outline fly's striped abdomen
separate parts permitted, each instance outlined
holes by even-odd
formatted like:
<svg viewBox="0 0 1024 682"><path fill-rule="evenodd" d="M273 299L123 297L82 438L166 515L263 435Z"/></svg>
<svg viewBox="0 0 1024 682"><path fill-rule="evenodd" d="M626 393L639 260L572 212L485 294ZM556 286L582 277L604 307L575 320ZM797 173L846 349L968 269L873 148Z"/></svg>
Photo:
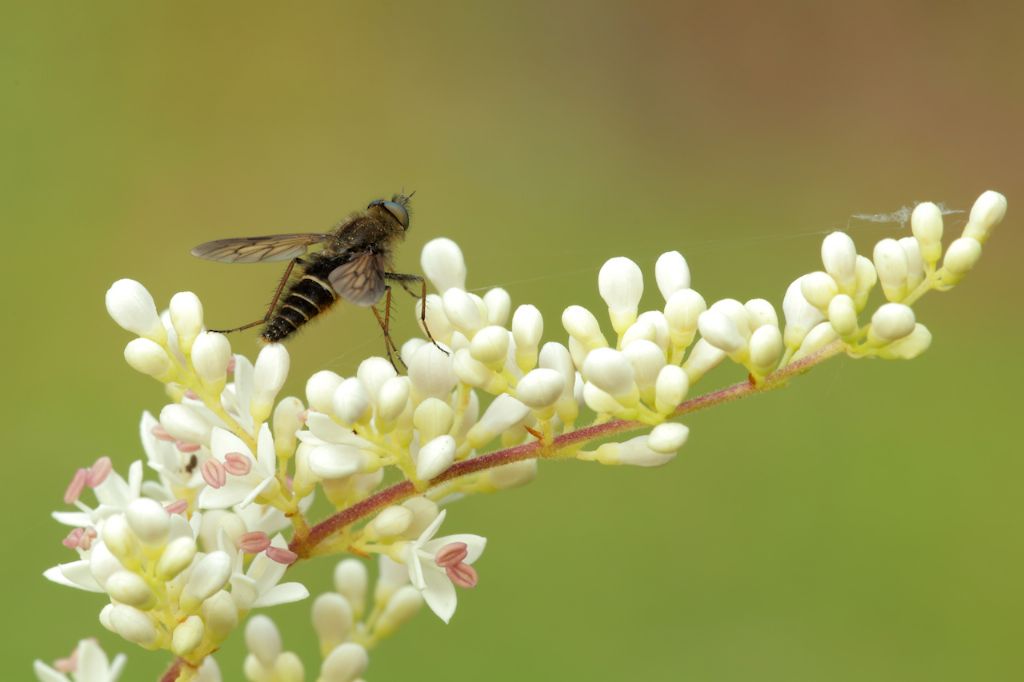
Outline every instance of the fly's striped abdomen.
<svg viewBox="0 0 1024 682"><path fill-rule="evenodd" d="M295 332L303 325L319 314L326 311L338 299L328 281L308 272L292 284L277 306L261 335L266 341L275 342L283 340Z"/></svg>

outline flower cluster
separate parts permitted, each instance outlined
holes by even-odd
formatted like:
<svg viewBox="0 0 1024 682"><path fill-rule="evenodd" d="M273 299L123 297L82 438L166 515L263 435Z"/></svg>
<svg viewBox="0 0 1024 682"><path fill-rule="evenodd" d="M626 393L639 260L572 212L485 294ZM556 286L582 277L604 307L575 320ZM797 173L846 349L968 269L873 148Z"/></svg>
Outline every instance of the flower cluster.
<svg viewBox="0 0 1024 682"><path fill-rule="evenodd" d="M479 295L466 288L467 266L456 243L436 238L422 249L422 269L436 290L418 304L424 335L401 346L404 376L385 357L366 358L349 377L320 370L305 383L305 399L279 396L288 378L289 354L281 344L264 345L254 362L233 352L226 335L204 330L201 301L189 291L175 294L163 315L141 283L120 279L106 294L107 311L121 327L137 335L123 351L128 365L162 383L171 401L154 416L145 412L140 427L143 452L156 480L144 481L142 460L134 462L123 479L106 456L74 473L63 500L76 509L53 514L73 529L63 541L79 558L45 572L56 582L107 595L100 622L132 643L173 652L182 680L220 678L209 657L252 609L304 599L309 592L299 583L280 583L288 566L303 558L347 553L378 557L382 571L367 609L367 571L359 559L344 559L335 572L335 590L314 600L313 621L323 657L320 681L355 681L367 667L369 650L415 614L423 602L446 623L454 615L458 590L476 587L485 538L469 534L436 536L451 503L466 495L508 489L534 480L538 458L573 458L610 465L660 466L671 460L687 441L689 429L672 419L693 409L781 385L791 376L835 354L910 359L927 349L931 336L911 308L925 292L955 287L978 260L982 246L1007 209L1003 195L987 191L976 201L962 235L942 250L943 212L932 203L919 204L910 218L914 237L880 240L870 258L858 254L851 236L835 231L821 246L822 269L802 275L789 286L782 301L782 319L766 298L707 300L692 286L689 264L679 251L664 252L653 265L659 304L645 311L642 267L627 258L612 258L600 269L597 285L608 315L570 304L561 315L564 342L544 341L545 319L534 305L513 306L509 293L498 287ZM303 663L284 649L273 621L261 615L248 620L246 675L250 680L303 680ZM727 358L744 369L746 383L687 401L693 386ZM336 514L312 526L305 516L317 490L335 507ZM886 301L867 312L878 283ZM403 482L384 486L389 467ZM622 440L617 435L643 427L648 432ZM88 489L97 500L93 507L82 499Z"/></svg>

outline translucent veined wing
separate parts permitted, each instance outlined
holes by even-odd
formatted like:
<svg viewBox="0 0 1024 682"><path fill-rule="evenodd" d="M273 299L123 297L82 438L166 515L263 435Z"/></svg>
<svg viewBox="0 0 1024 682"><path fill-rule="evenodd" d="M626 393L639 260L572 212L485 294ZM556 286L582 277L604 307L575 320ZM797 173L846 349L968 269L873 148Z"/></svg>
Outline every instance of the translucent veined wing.
<svg viewBox="0 0 1024 682"><path fill-rule="evenodd" d="M309 246L325 241L331 235L319 233L301 233L223 239L204 243L192 249L190 254L204 259L230 263L247 263L281 261L292 259L305 253Z"/></svg>
<svg viewBox="0 0 1024 682"><path fill-rule="evenodd" d="M370 306L379 301L385 290L383 257L372 250L354 254L352 258L329 273L328 279L338 296L354 304L362 306Z"/></svg>

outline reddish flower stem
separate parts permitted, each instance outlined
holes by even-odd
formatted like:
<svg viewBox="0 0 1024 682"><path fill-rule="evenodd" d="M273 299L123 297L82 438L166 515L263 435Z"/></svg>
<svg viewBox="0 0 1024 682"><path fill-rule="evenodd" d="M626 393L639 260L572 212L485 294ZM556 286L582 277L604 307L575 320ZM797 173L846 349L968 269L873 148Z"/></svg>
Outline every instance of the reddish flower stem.
<svg viewBox="0 0 1024 682"><path fill-rule="evenodd" d="M460 477L522 460L555 456L558 451L570 446L650 426L641 422L626 420L612 420L559 435L548 445L535 441L458 462L429 482L428 489ZM419 493L409 480L389 487L331 516L311 527L307 536L292 539L289 549L303 558L309 557L318 545L332 535L360 520L388 506L398 503ZM698 396L684 402L675 410L674 416L679 416L783 386L792 378L842 351L842 342L836 342L818 352L792 363L770 375L757 384L749 380Z"/></svg>
<svg viewBox="0 0 1024 682"><path fill-rule="evenodd" d="M176 682L179 678L182 666L182 659L176 658L161 677L159 682Z"/></svg>

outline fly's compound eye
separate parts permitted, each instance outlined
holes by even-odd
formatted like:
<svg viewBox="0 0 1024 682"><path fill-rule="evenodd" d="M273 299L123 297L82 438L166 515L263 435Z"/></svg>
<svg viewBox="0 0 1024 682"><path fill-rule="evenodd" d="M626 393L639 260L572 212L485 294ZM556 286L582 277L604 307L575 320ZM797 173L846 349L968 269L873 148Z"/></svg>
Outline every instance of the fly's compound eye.
<svg viewBox="0 0 1024 682"><path fill-rule="evenodd" d="M404 229L408 229L409 225L409 217L407 209L399 203L392 201L382 201L380 203L383 207Z"/></svg>

